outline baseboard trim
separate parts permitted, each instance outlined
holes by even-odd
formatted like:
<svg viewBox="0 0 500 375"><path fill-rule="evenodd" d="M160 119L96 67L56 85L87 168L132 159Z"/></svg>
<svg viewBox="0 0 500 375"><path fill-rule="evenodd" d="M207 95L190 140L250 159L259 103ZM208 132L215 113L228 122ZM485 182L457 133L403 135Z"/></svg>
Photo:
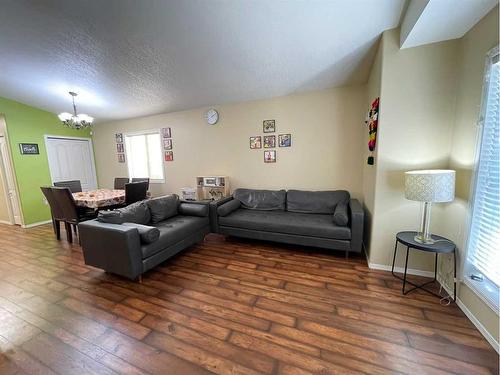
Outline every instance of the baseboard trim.
<svg viewBox="0 0 500 375"><path fill-rule="evenodd" d="M491 335L477 318L473 314L459 298L457 298L456 303L458 307L462 310L467 317L474 325L494 349L498 353L500 354L500 345L498 341ZM429 271L425 271L413 269L408 269L407 274L434 278L434 273ZM371 263L367 256L367 262L370 269L382 270L387 271L391 271L392 267L387 265ZM438 281L449 295L452 296L453 292L441 282L439 275L438 277ZM395 271L399 273L403 273L405 268L399 267L395 267Z"/></svg>
<svg viewBox="0 0 500 375"><path fill-rule="evenodd" d="M0 224L13 225L15 225L10 222L11 221L0 220Z"/></svg>
<svg viewBox="0 0 500 375"><path fill-rule="evenodd" d="M38 226L44 225L50 223L52 223L52 220L45 220L47 221L43 221L29 224L25 225L22 225L22 228L26 229Z"/></svg>
<svg viewBox="0 0 500 375"><path fill-rule="evenodd" d="M434 273L430 271L423 271L421 270L408 268L407 270L407 274L413 275L433 278L434 277ZM372 263L367 259L369 269L373 269L387 271L391 271L392 267L392 266L382 264L378 264ZM404 273L404 268L402 267L396 267L395 266L394 271L398 273Z"/></svg>
<svg viewBox="0 0 500 375"><path fill-rule="evenodd" d="M481 323L466 306L458 297L456 302L459 307L464 313L470 321L471 321L484 337L496 351L496 352L500 354L500 344L486 329Z"/></svg>

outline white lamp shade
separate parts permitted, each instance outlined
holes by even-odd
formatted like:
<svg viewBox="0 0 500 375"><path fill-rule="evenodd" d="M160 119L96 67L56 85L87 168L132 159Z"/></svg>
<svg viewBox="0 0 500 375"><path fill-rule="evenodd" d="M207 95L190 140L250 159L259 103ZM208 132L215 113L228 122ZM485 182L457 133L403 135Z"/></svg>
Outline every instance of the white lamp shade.
<svg viewBox="0 0 500 375"><path fill-rule="evenodd" d="M425 202L448 202L453 201L455 194L455 170L416 170L405 172L405 198L411 200Z"/></svg>

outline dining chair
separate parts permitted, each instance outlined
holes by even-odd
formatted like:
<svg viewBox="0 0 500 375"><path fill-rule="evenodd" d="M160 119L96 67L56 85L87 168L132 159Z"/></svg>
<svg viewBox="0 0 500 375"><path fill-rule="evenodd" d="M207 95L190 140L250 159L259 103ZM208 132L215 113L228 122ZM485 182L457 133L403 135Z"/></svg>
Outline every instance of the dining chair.
<svg viewBox="0 0 500 375"><path fill-rule="evenodd" d="M146 199L148 187L148 182L144 181L140 182L133 182L125 184L125 204L128 205Z"/></svg>
<svg viewBox="0 0 500 375"><path fill-rule="evenodd" d="M79 211L75 203L71 190L67 187L51 187L52 193L56 204L59 208L59 212L63 217L59 220L64 222L67 235L68 242L72 243L72 226L76 227L79 223L83 221L92 219L96 217L95 213L91 215L84 211Z"/></svg>
<svg viewBox="0 0 500 375"><path fill-rule="evenodd" d="M64 215L55 198L52 191L52 187L40 187L40 188L46 199L49 205L51 212L52 222L55 234L56 234L56 239L60 241L60 222L64 220Z"/></svg>
<svg viewBox="0 0 500 375"><path fill-rule="evenodd" d="M124 190L125 188L125 184L129 183L130 182L129 178L119 177L114 179L114 189L117 190Z"/></svg>
<svg viewBox="0 0 500 375"><path fill-rule="evenodd" d="M149 190L149 186L150 178L132 178L131 182L147 182L147 190Z"/></svg>
<svg viewBox="0 0 500 375"><path fill-rule="evenodd" d="M82 188L80 180L71 180L67 181L62 181L54 182L54 186L59 187L66 187L70 189L71 193L73 193L82 192Z"/></svg>

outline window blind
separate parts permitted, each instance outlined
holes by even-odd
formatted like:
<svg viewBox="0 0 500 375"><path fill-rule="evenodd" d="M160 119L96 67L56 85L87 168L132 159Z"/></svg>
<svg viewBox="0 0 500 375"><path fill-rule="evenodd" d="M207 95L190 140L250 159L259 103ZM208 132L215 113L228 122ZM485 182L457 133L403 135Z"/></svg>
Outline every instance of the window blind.
<svg viewBox="0 0 500 375"><path fill-rule="evenodd" d="M473 270L480 273L498 287L500 283L500 68L498 47L488 55L483 91L482 110L480 119L481 133L479 141L478 159L475 173L475 183L473 197L471 224L468 243L467 260Z"/></svg>

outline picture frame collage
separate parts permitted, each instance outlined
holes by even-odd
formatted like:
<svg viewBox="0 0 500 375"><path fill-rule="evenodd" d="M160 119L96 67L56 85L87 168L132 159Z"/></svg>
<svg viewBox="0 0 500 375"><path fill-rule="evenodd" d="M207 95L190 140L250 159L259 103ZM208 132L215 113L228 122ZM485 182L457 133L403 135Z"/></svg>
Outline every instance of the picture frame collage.
<svg viewBox="0 0 500 375"><path fill-rule="evenodd" d="M169 127L164 127L166 128L161 128L161 132L162 144L164 155L164 161L166 162L170 162L174 160L173 148L173 144L171 128Z"/></svg>
<svg viewBox="0 0 500 375"><path fill-rule="evenodd" d="M124 138L122 133L117 133L116 132L115 137L117 156L118 163L125 163L126 160L125 155L124 142Z"/></svg>
<svg viewBox="0 0 500 375"><path fill-rule="evenodd" d="M266 135L250 136L249 141L250 149L254 150L263 148L268 150L264 150L264 163L276 163L276 155L277 153L275 149L277 143L279 147L291 147L292 141L292 136L289 132L288 134L280 134L276 137L274 134L270 135ZM263 134L276 133L276 122L273 118L273 120L263 120Z"/></svg>

